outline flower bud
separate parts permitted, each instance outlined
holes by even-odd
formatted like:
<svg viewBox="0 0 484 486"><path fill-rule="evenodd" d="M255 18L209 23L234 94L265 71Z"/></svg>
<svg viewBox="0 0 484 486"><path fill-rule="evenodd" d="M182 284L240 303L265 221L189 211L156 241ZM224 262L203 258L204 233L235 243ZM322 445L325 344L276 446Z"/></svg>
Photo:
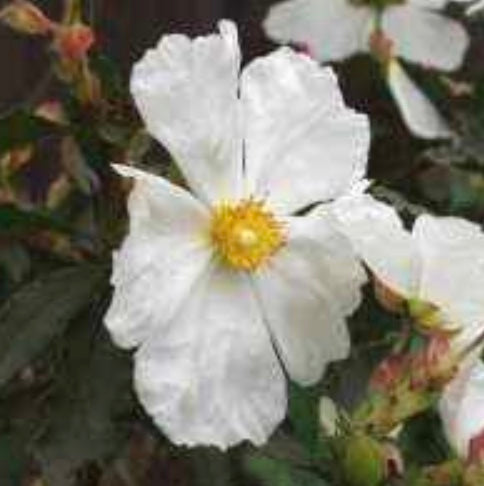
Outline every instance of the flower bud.
<svg viewBox="0 0 484 486"><path fill-rule="evenodd" d="M424 333L439 331L440 332L446 332L450 334L454 333L459 329L456 324L450 322L436 305L419 299L410 299L407 303L409 314L414 320L418 330Z"/></svg>
<svg viewBox="0 0 484 486"><path fill-rule="evenodd" d="M345 478L351 486L378 486L385 477L385 459L381 444L374 439L362 433L356 433L347 438L346 446L344 452L343 463L343 467Z"/></svg>
<svg viewBox="0 0 484 486"><path fill-rule="evenodd" d="M339 415L335 403L329 397L323 396L320 400L319 409L319 413L320 423L322 428L324 432L327 436L334 436L337 432Z"/></svg>
<svg viewBox="0 0 484 486"><path fill-rule="evenodd" d="M95 42L95 38L93 30L89 26L79 23L68 26L58 27L55 33L55 40L54 44L61 57L70 61L79 61L84 57Z"/></svg>
<svg viewBox="0 0 484 486"><path fill-rule="evenodd" d="M402 477L404 472L404 463L402 455L399 449L394 443L388 441L383 444L383 452L385 460L385 478L388 479Z"/></svg>
<svg viewBox="0 0 484 486"><path fill-rule="evenodd" d="M386 285L379 279L374 275L373 281L374 289L374 293L377 300L383 308L390 312L398 314L404 312L405 308L405 298L396 292Z"/></svg>
<svg viewBox="0 0 484 486"><path fill-rule="evenodd" d="M54 23L45 16L41 10L31 3L25 0L16 0L0 10L0 20L11 28L21 33L33 35L46 35L52 30Z"/></svg>
<svg viewBox="0 0 484 486"><path fill-rule="evenodd" d="M369 43L369 47L371 52L382 64L386 65L392 60L393 56L394 44L392 40L380 29L375 29L370 36Z"/></svg>
<svg viewBox="0 0 484 486"><path fill-rule="evenodd" d="M387 392L396 386L403 376L407 366L407 357L401 354L393 354L384 359L375 369L370 379L370 385L373 390L383 392Z"/></svg>
<svg viewBox="0 0 484 486"><path fill-rule="evenodd" d="M454 367L452 364L451 342L449 336L445 334L435 334L430 336L425 346L412 356L410 369L412 386L415 388L425 388L431 386L442 386L448 382L453 376L454 372Z"/></svg>
<svg viewBox="0 0 484 486"><path fill-rule="evenodd" d="M37 117L55 124L64 125L68 124L67 118L61 103L55 100L49 100L44 102L37 106L34 113Z"/></svg>

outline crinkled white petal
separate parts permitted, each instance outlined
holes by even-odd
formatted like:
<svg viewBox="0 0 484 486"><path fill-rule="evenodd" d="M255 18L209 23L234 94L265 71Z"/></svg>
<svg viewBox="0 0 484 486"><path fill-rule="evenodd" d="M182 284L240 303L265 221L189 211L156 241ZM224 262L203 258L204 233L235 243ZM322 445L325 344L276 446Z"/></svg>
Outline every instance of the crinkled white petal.
<svg viewBox="0 0 484 486"><path fill-rule="evenodd" d="M418 7L410 4L386 8L382 17L382 29L394 43L395 55L427 67L432 67L447 71L456 69L460 66L469 43L469 39L464 27L455 21L431 10Z"/></svg>
<svg viewBox="0 0 484 486"><path fill-rule="evenodd" d="M428 215L422 215L416 220L413 230L414 237L419 246L423 261L420 294L422 298L436 304L444 310L450 319L455 320L455 325L463 327L462 335L458 338L463 344L467 344L484 331L484 301L483 297L484 281L484 234L479 226L463 219L448 217L439 218Z"/></svg>
<svg viewBox="0 0 484 486"><path fill-rule="evenodd" d="M387 80L389 88L399 108L405 122L410 131L416 136L428 139L442 138L446 138L450 137L452 133L443 118L423 93L415 84L396 60L392 60L388 65Z"/></svg>
<svg viewBox="0 0 484 486"><path fill-rule="evenodd" d="M247 275L215 266L200 282L167 328L161 333L153 333L150 340L140 347L135 356L135 387L140 401L156 423L174 443L190 445L213 445L224 449L241 441L248 440L258 445L264 443L285 415L286 405L285 380Z"/></svg>
<svg viewBox="0 0 484 486"><path fill-rule="evenodd" d="M471 439L484 432L484 363L477 361L473 365L464 367L445 389L439 404L439 408L446 435L449 441L461 457L467 459L469 452L469 447Z"/></svg>
<svg viewBox="0 0 484 486"><path fill-rule="evenodd" d="M282 43L299 43L308 45L313 55L321 62L344 59L360 51L366 50L367 44L367 31L373 14L370 8L364 7L356 7L347 0L286 0L271 7L267 17L264 22L265 31L270 38Z"/></svg>
<svg viewBox="0 0 484 486"><path fill-rule="evenodd" d="M376 200L372 196L365 194L351 195L332 204L332 209L339 222L340 228L352 243L355 251L380 281L402 296L415 296L418 288L420 275L421 263L417 247L412 239L410 233L406 231L398 214L394 208Z"/></svg>
<svg viewBox="0 0 484 486"><path fill-rule="evenodd" d="M322 68L313 60L288 48L282 48L267 56L256 59L243 71L241 93L244 109L246 140L246 170L249 187L254 187L253 192L278 211L290 213L318 201L324 201L336 197L365 175L370 134L367 117L356 113L345 106L336 77L330 68Z"/></svg>
<svg viewBox="0 0 484 486"><path fill-rule="evenodd" d="M239 194L242 174L242 144L239 113L238 84L240 57L236 27L232 22L223 21L219 24L220 33L194 39L181 35L167 35L162 37L158 45L149 51L134 67L131 80L131 89L134 99L149 132L170 151L194 191L206 202Z"/></svg>
<svg viewBox="0 0 484 486"><path fill-rule="evenodd" d="M348 238L340 230L339 224L327 205L320 205L303 217L292 217L287 220L288 240L287 244L290 252L309 262L308 275L312 278L323 282L327 290L333 297L333 303L338 306L345 316L353 313L361 303L361 287L366 281L366 273Z"/></svg>
<svg viewBox="0 0 484 486"><path fill-rule="evenodd" d="M254 277L254 281L266 319L280 356L290 377L301 385L312 385L321 378L326 366L329 362L346 358L351 347L345 319L360 303L360 287L365 280L365 276L346 239L337 233L328 215L320 214L305 217L298 221L289 222L288 244L274 256L269 265L258 270Z"/></svg>
<svg viewBox="0 0 484 486"><path fill-rule="evenodd" d="M116 166L124 176L135 178L134 186L129 197L128 208L130 220L129 232L120 249L113 255L113 267L112 282L115 288L111 305L105 317L105 322L115 342L122 347L131 347L139 345L154 328L161 328L182 303L196 280L206 267L211 257L211 252L203 238L209 224L209 214L203 205L197 201L186 191L171 184L166 180L126 166Z"/></svg>
<svg viewBox="0 0 484 486"><path fill-rule="evenodd" d="M418 7L424 8L432 10L442 10L449 2L449 0L407 0L408 4L414 5ZM456 1L461 1L459 0L453 0ZM467 1L469 0L464 0Z"/></svg>

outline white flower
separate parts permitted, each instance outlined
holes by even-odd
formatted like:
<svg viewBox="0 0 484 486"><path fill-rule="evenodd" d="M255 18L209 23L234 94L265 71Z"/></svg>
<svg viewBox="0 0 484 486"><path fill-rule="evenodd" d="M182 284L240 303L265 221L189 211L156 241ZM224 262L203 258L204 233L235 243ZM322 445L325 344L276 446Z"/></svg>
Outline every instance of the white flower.
<svg viewBox="0 0 484 486"><path fill-rule="evenodd" d="M470 459L472 441L484 434L484 363L478 359L473 362L465 365L459 373L447 387L440 401L439 406L440 413L447 438L458 454L465 459Z"/></svg>
<svg viewBox="0 0 484 486"><path fill-rule="evenodd" d="M346 108L332 70L320 68L314 61L285 47L250 63L239 77L240 57L236 28L231 22L222 21L220 33L192 40L182 35L168 35L133 68L131 91L149 132L170 150L191 189L191 193L159 177L125 166L116 169L136 181L129 199L130 232L115 256L112 280L116 290L105 321L115 342L122 347L135 347L135 387L142 404L160 428L177 444L211 444L224 448L246 439L261 445L286 414L286 385L282 364L290 377L302 385L316 383L328 362L346 357L350 345L344 318L357 308L365 275L346 238L338 231L332 211L337 198L363 184L369 141L368 119ZM313 207L302 216L300 210Z"/></svg>
<svg viewBox="0 0 484 486"><path fill-rule="evenodd" d="M355 249L378 279L382 283L393 292L411 301L431 304L439 310L439 317L452 328L458 328L462 331L456 337L455 342L462 346L469 344L484 328L484 299L482 291L484 284L484 233L478 225L460 218L423 215L418 216L410 233L405 229L395 209L381 202L377 202L368 195L361 195L359 202L357 197L349 201L342 200L339 204L342 208L341 219L345 232L351 240Z"/></svg>
<svg viewBox="0 0 484 486"><path fill-rule="evenodd" d="M376 204L365 194L360 201L354 200L347 203L341 218L356 250L379 280L396 293L408 299L413 299L436 306L443 320L459 329L459 333L453 338L453 351L457 353L464 351L481 337L484 329L484 233L479 226L462 219L449 217L418 216L411 232L406 231L394 209L382 203ZM445 429L450 442L463 457L467 457L470 440L484 430L484 366L475 352L468 355L456 377L446 386L440 404L440 410Z"/></svg>
<svg viewBox="0 0 484 486"><path fill-rule="evenodd" d="M425 138L449 137L449 129L438 112L405 73L395 58L402 58L410 62L445 71L458 69L468 45L467 33L459 23L439 13L449 2L444 0L287 0L272 7L264 24L265 29L270 37L280 42L294 42L307 44L316 58L322 62L342 60L358 52L375 51L375 35L380 39L376 48L379 57L385 60L388 84L392 93L410 130L418 136Z"/></svg>

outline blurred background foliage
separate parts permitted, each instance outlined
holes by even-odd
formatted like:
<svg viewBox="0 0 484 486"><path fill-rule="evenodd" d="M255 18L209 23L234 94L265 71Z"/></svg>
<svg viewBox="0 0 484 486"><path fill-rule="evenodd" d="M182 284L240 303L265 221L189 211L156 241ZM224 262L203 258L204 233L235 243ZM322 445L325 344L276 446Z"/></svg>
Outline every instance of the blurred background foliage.
<svg viewBox="0 0 484 486"><path fill-rule="evenodd" d="M47 17L68 26L82 21L92 27L96 39L91 49L70 55L45 36L24 34L0 25L0 486L56 486L227 486L340 486L345 483L339 472L325 467L333 453L318 425L318 398L325 392L350 409L362 398L372 369L392 344L392 329L399 329L395 319L375 305L370 290L366 302L351 321L354 349L347 363L333 365L323 383L312 389L292 388L289 418L270 443L259 451L244 445L224 454L211 449L188 450L171 447L140 409L131 390L131 356L113 348L101 321L110 297L110 253L119 243L126 229L125 198L129 189L111 171L109 163L129 160L175 179L179 178L165 154L144 132L127 92L130 67L163 33L181 31L196 35L210 31L219 18L230 17L239 23L245 62L275 47L263 35L260 24L271 2L267 0L179 0L167 2L156 0L89 0L80 5L77 1L39 0L36 4ZM410 220L425 209L440 214L461 215L482 223L484 214L484 18L467 23L473 39L463 70L450 76L419 70L415 73L459 135L450 142L426 142L413 138L404 127L373 61L366 57L356 57L336 68L348 104L371 115L373 134L369 176L378 182L372 189L377 196L396 205ZM438 463L450 455L431 408L409 422L399 441L406 458L417 463Z"/></svg>

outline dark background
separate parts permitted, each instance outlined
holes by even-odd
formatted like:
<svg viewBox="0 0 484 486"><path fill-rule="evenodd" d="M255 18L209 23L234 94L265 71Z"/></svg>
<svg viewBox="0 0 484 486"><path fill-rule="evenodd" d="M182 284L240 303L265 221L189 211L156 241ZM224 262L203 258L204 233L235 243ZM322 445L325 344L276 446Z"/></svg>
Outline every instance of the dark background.
<svg viewBox="0 0 484 486"><path fill-rule="evenodd" d="M169 32L185 32L189 34L200 34L212 31L218 19L227 18L234 19L238 23L246 60L266 51L271 45L262 32L260 24L270 4L275 2L268 0L91 0L85 2L88 18L96 30L98 37L97 47L112 58L127 74L131 66L142 54L146 49L154 44L162 34ZM32 95L48 65L45 50L45 43L37 37L29 38L15 33L0 25L0 110L2 111ZM40 7L54 19L59 19L62 11L62 0L40 0L34 3ZM2 0L1 5L8 3Z"/></svg>
<svg viewBox="0 0 484 486"><path fill-rule="evenodd" d="M96 49L109 57L121 69L127 86L131 67L143 54L146 49L153 46L163 34L174 32L186 33L190 35L205 34L213 31L219 18L229 18L237 22L245 62L276 47L265 37L261 24L270 6L279 0L84 0L85 20L93 26L97 35ZM404 125L387 89L380 67L367 56L356 56L350 60L336 66L339 81L347 104L371 116L373 142L369 168L370 178L388 181L389 185L413 193L417 184L414 178L415 167L422 167L422 150L432 144L412 137ZM0 24L0 116L20 105L27 104L31 106L49 97L49 73L48 40L33 36L22 36ZM458 118L454 115L467 104L472 105L473 101L452 97L441 79L441 73L426 71L414 66L407 66L412 77L434 102L452 125ZM456 82L484 83L484 20L478 19L471 22L466 21L472 40L461 71L449 75ZM55 20L61 19L63 0L31 0ZM452 4L449 12L463 19L461 7ZM0 0L0 5L8 4L8 0Z"/></svg>

